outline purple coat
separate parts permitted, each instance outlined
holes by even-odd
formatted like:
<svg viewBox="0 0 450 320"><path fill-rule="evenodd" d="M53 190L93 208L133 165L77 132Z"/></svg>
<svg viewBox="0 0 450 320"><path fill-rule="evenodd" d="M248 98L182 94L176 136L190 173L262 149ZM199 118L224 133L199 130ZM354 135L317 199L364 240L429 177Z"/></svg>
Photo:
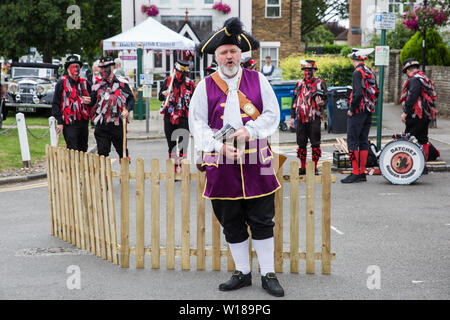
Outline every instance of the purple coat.
<svg viewBox="0 0 450 320"><path fill-rule="evenodd" d="M271 194L281 187L277 179L272 164L272 154L268 145L267 139L253 139L245 144L245 152L243 157L234 162L215 152L204 153L202 166L206 166L206 184L203 196L210 199L221 199L225 200L246 199L260 197ZM220 130L223 126L223 119L224 109L227 97L215 83L212 78L209 76L205 78L208 102L208 118L209 126L214 130ZM258 71L243 69L238 89L244 93L246 97L250 100L261 114L263 110L263 106ZM252 119L241 110L243 124Z"/></svg>

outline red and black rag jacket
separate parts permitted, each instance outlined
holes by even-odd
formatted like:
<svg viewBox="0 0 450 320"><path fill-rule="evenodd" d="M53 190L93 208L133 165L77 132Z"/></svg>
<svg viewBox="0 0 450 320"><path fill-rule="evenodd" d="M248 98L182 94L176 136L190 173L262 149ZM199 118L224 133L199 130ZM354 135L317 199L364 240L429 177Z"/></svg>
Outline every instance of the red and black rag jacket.
<svg viewBox="0 0 450 320"><path fill-rule="evenodd" d="M92 86L91 100L92 112L92 120L95 125L102 124L114 123L115 126L120 125L121 113L125 108L130 112L134 107L135 101L134 96L128 84L120 80L114 76L114 78L110 81L103 80Z"/></svg>
<svg viewBox="0 0 450 320"><path fill-rule="evenodd" d="M166 116L164 117L169 116L172 124L178 124L181 117L188 118L189 114L189 106L191 98L196 87L194 81L187 77L185 77L180 83L175 77L175 81L173 85L171 94L169 99L168 106L160 112ZM164 102L166 98L162 93L164 91L168 89L172 80L172 77L168 77L164 81L159 93L159 100Z"/></svg>
<svg viewBox="0 0 450 320"><path fill-rule="evenodd" d="M316 104L315 97L319 94L324 101L325 106L327 102L327 87L325 81L318 78L312 78L311 80L301 79L297 84L293 91L293 101L291 109L291 116L296 119L302 123L309 122L317 117L321 119L323 118L323 107Z"/></svg>
<svg viewBox="0 0 450 320"><path fill-rule="evenodd" d="M364 63L360 63L355 69L352 76L352 91L350 97L350 110L352 113L367 112L372 113L375 111L375 107L376 99L378 96L379 91L374 73L371 69L364 65Z"/></svg>
<svg viewBox="0 0 450 320"><path fill-rule="evenodd" d="M55 91L52 106L52 113L59 124L69 125L74 123L74 121L88 120L90 116L90 107L82 103L82 96L90 96L91 87L85 78L79 78L75 80L66 75L55 85Z"/></svg>
<svg viewBox="0 0 450 320"><path fill-rule="evenodd" d="M417 70L403 83L401 97L398 102L403 104L403 112L410 116L416 116L421 119L425 117L431 120L436 118L437 109L435 108L436 94L434 87L434 82L429 79L424 73L419 70Z"/></svg>

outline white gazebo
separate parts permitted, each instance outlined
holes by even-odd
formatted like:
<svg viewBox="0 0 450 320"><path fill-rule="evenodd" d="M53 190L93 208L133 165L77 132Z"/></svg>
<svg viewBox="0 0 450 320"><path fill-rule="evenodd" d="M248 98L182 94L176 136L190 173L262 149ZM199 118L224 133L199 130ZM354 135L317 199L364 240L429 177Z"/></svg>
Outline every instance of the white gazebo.
<svg viewBox="0 0 450 320"><path fill-rule="evenodd" d="M152 17L148 17L147 19L138 25L122 33L107 39L103 40L103 51L118 50L135 50L138 48L138 44L142 44L142 48L145 50L170 50L170 68L172 71L174 62L173 54L173 50L194 51L196 42L168 28Z"/></svg>

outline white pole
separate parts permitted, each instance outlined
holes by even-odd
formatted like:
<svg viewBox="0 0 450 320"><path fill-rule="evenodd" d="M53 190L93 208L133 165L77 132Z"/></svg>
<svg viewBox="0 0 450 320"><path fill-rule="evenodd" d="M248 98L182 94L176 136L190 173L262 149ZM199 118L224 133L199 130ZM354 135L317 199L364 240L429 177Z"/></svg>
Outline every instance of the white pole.
<svg viewBox="0 0 450 320"><path fill-rule="evenodd" d="M204 77L204 60L203 55L200 59L200 79L203 79Z"/></svg>
<svg viewBox="0 0 450 320"><path fill-rule="evenodd" d="M19 139L23 164L24 167L31 167L31 160L28 141L27 134L25 118L23 113L17 113L16 116L16 120L17 122Z"/></svg>
<svg viewBox="0 0 450 320"><path fill-rule="evenodd" d="M57 141L56 124L56 119L52 116L50 117L49 118L49 122L50 138L51 146L57 146Z"/></svg>
<svg viewBox="0 0 450 320"><path fill-rule="evenodd" d="M173 50L171 50L170 53L170 72L168 73L171 73L174 67L174 59Z"/></svg>

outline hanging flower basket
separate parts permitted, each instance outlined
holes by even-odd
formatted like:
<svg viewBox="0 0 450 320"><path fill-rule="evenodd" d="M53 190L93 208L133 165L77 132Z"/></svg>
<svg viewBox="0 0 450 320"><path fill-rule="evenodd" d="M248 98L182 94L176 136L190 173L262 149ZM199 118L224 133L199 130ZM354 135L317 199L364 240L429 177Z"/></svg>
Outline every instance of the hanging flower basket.
<svg viewBox="0 0 450 320"><path fill-rule="evenodd" d="M417 6L413 10L405 12L403 16L403 24L409 29L415 32L425 30L425 28L429 28L434 29L438 26L442 26L445 25L448 18L443 10L438 10L429 6Z"/></svg>
<svg viewBox="0 0 450 320"><path fill-rule="evenodd" d="M230 6L226 5L228 4L224 4L221 2L216 2L212 7L212 8L217 10L223 13L224 14L228 14L231 10Z"/></svg>
<svg viewBox="0 0 450 320"><path fill-rule="evenodd" d="M141 11L142 13L146 13L149 16L156 16L160 13L159 12L158 8L154 5L142 5L141 7Z"/></svg>

